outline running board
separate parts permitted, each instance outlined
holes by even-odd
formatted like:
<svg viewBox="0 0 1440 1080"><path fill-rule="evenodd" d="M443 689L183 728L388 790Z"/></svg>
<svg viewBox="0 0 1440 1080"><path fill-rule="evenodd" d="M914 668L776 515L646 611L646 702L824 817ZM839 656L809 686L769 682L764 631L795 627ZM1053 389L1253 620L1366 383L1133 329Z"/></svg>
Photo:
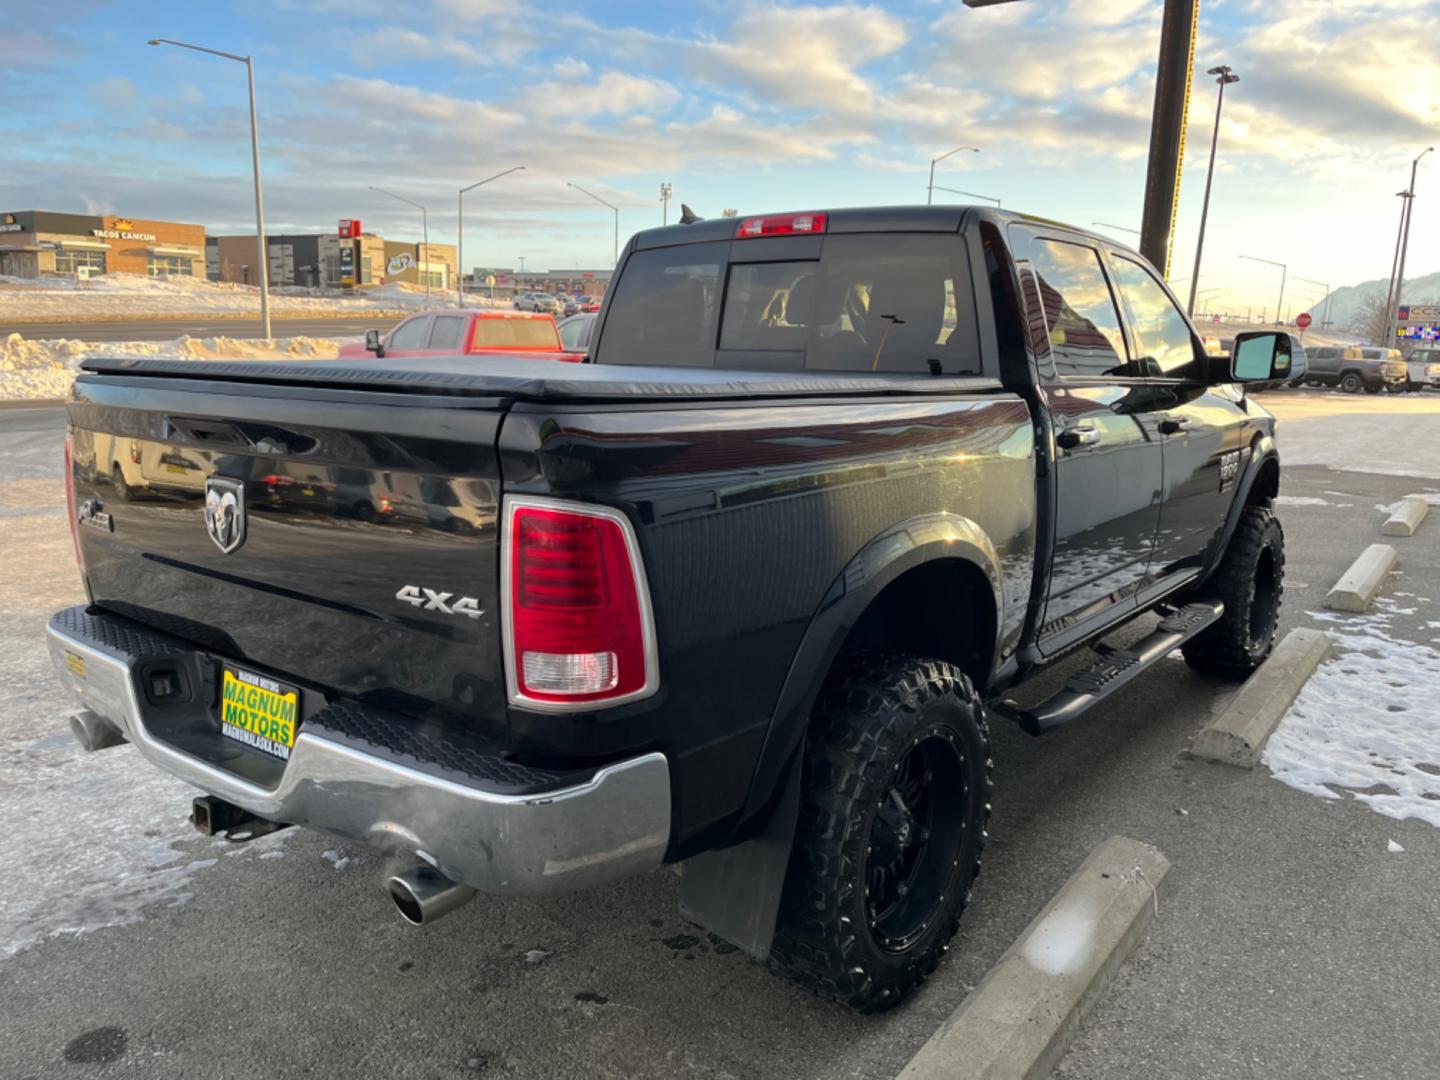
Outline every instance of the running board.
<svg viewBox="0 0 1440 1080"><path fill-rule="evenodd" d="M1110 647L1102 642L1093 647L1099 658L1089 667L1072 674L1058 693L1033 707L1025 708L1008 699L1000 702L995 711L1013 720L1030 735L1042 735L1079 717L1152 665L1220 619L1224 612L1223 601L1214 600L1190 603L1167 614L1148 636L1123 649Z"/></svg>

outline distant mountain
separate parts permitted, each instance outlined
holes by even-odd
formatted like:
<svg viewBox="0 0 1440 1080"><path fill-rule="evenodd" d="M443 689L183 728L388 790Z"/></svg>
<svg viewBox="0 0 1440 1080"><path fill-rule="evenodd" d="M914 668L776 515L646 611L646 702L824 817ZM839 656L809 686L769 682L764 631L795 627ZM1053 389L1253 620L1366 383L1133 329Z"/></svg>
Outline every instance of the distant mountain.
<svg viewBox="0 0 1440 1080"><path fill-rule="evenodd" d="M1388 279L1377 279L1356 285L1337 288L1330 296L1330 320L1336 329L1348 329L1357 320L1361 306L1369 297L1383 299L1389 283ZM1440 303L1440 271L1420 277L1406 277L1403 293L1403 302L1416 304L1427 303ZM1324 304L1323 300L1308 311L1318 326L1324 314Z"/></svg>

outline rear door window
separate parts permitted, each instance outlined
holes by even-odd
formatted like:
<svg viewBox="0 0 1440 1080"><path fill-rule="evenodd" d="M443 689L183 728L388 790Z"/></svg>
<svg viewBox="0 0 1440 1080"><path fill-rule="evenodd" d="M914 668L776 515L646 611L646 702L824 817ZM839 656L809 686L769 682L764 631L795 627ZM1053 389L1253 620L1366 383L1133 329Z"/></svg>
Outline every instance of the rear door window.
<svg viewBox="0 0 1440 1080"><path fill-rule="evenodd" d="M431 316L417 316L403 323L395 330L387 347L389 349L424 349L430 327Z"/></svg>
<svg viewBox="0 0 1440 1080"><path fill-rule="evenodd" d="M466 319L462 317L441 316L435 318L429 339L429 349L434 350L454 350L459 349Z"/></svg>

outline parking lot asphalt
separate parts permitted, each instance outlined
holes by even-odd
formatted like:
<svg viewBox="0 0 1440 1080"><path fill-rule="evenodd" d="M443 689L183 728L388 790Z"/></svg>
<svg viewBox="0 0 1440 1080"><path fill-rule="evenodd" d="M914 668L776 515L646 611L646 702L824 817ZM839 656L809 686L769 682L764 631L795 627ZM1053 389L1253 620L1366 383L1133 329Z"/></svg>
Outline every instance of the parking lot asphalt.
<svg viewBox="0 0 1440 1080"><path fill-rule="evenodd" d="M142 762L129 747L83 756L61 732L67 701L51 678L42 629L51 611L82 599L64 519L58 410L0 410L0 550L6 552L0 601L0 801L7 824L0 840L0 1077L492 1076L877 1077L893 1075L967 993L1095 844L1118 832L1157 845L1173 862L1169 893L1148 943L1104 1001L1059 1071L1070 1077L1434 1076L1440 1043L1432 1018L1440 1013L1440 831L1420 821L1392 821L1352 798L1324 800L1277 782L1264 767L1247 772L1185 759L1185 746L1232 690L1167 659L1091 715L1038 741L996 722L996 808L981 882L947 960L915 1000L884 1017L860 1018L806 996L686 923L676 912L677 878L669 869L595 892L541 901L481 899L422 930L402 925L382 893L383 858L295 829L244 846L198 837L184 822L191 792ZM1324 625L1322 595L1363 545L1378 539L1381 506L1440 481L1335 469L1332 461L1286 468L1280 508L1289 555L1283 626ZM1422 643L1440 635L1425 623L1440 621L1440 520L1397 545L1401 572L1386 588L1391 634ZM1282 429L1326 422L1360 447L1386 437L1387 413L1356 425L1347 404L1276 395Z"/></svg>

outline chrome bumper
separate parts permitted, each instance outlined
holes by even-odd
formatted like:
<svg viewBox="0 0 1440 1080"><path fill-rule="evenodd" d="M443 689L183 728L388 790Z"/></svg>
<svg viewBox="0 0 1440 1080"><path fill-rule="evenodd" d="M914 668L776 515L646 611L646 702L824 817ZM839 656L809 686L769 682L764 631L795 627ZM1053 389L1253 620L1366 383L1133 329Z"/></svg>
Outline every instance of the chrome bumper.
<svg viewBox="0 0 1440 1080"><path fill-rule="evenodd" d="M170 746L149 732L132 670L139 658L123 633L105 641L66 631L52 622L47 631L50 653L59 679L89 709L115 726L147 759L178 778L265 819L305 826L385 850L415 853L452 879L495 894L534 895L575 890L642 872L660 864L669 841L670 791L667 760L662 753L651 753L604 768L585 783L536 794L511 795L451 781L301 730L279 783L273 789L259 786Z"/></svg>

